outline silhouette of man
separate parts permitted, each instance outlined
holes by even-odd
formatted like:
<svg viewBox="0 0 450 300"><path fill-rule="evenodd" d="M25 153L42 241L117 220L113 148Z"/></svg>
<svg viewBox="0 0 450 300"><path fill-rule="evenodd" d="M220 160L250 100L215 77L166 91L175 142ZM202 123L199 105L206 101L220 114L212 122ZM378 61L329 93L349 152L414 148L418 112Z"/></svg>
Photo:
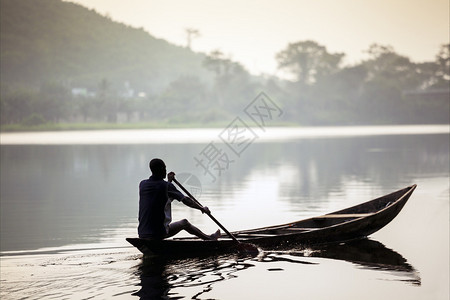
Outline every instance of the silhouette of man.
<svg viewBox="0 0 450 300"><path fill-rule="evenodd" d="M171 172L167 174L166 166L162 159L155 158L150 161L149 166L152 173L149 179L141 181L139 187L139 220L138 233L140 238L149 238L164 239L175 235L183 230L204 240L217 240L220 235L219 229L213 234L207 235L193 225L186 219L172 223L171 210L171 202L175 199L182 202L189 207L197 209L205 213L210 213L208 207L203 207L199 205L192 199L183 195L172 183L175 173ZM167 175L168 181L164 180Z"/></svg>

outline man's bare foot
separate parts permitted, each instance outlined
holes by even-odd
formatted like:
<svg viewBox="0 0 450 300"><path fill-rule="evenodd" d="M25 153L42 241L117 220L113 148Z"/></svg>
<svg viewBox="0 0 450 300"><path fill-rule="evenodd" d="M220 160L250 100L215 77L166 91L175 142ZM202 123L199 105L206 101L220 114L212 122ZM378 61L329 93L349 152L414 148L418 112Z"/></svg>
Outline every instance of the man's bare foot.
<svg viewBox="0 0 450 300"><path fill-rule="evenodd" d="M218 239L221 235L221 234L220 230L217 230L216 232L210 235L211 240L218 240Z"/></svg>

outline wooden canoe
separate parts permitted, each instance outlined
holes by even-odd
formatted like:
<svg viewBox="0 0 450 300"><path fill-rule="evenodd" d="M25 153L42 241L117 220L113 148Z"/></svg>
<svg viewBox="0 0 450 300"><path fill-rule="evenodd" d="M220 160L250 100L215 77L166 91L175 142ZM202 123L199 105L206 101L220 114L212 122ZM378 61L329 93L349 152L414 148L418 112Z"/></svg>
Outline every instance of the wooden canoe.
<svg viewBox="0 0 450 300"><path fill-rule="evenodd" d="M400 190L364 203L331 213L319 216L281 225L233 232L234 236L242 243L249 243L265 250L272 250L283 249L300 245L311 245L335 243L364 238L384 227L397 216L417 186L413 185ZM214 253L226 251L234 251L237 243L224 235L217 241L204 241L196 237L182 238L174 238L161 240L134 238L127 238L126 240L146 255L176 255L187 256L200 253Z"/></svg>

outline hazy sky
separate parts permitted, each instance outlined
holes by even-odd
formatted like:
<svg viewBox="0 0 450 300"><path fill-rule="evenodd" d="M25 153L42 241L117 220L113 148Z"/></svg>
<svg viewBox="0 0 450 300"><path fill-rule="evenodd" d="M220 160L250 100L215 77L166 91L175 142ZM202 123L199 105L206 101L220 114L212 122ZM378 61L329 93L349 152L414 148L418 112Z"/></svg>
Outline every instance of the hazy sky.
<svg viewBox="0 0 450 300"><path fill-rule="evenodd" d="M178 45L186 45L186 28L199 29L201 36L193 40L192 47L193 51L206 52L219 49L234 60L241 62L247 69L256 74L260 72L277 75L275 54L286 47L288 43L311 39L327 47L329 52L345 52L347 64L360 62L364 57L364 51L373 43L393 46L397 53L407 56L416 62L432 61L438 52L440 45L449 42L449 0L281 0L151 0L73 0L104 15L108 14L113 20L128 24L134 27L142 27L151 34Z"/></svg>

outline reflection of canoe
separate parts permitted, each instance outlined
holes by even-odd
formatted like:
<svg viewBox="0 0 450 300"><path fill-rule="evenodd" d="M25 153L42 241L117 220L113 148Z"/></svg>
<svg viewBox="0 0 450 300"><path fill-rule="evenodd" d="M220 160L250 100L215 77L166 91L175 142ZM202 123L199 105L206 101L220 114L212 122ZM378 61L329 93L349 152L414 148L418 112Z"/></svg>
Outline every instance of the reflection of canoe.
<svg viewBox="0 0 450 300"><path fill-rule="evenodd" d="M360 239L342 243L335 243L323 245L304 247L297 249L289 249L289 251L266 251L257 259L264 262L286 261L294 263L300 263L304 264L307 262L295 260L295 257L313 257L322 258L345 261L352 263L364 269L386 271L398 277L398 280L416 285L421 285L421 281L420 274L407 261L402 255L386 247L381 243L377 241L369 239Z"/></svg>
<svg viewBox="0 0 450 300"><path fill-rule="evenodd" d="M239 241L256 245L263 249L275 249L279 247L287 247L300 244L305 245L323 244L339 242L363 238L377 231L394 219L401 210L417 186L413 185L370 201L345 209L328 214L282 225L239 231L232 233ZM126 238L130 243L145 254L167 254L186 255L199 252L214 253L218 251L230 251L236 248L235 242L224 236L217 241L203 241L197 238L177 238L162 240L158 240L134 238Z"/></svg>
<svg viewBox="0 0 450 300"><path fill-rule="evenodd" d="M310 249L312 250L310 257L316 257L327 258L346 261L359 265L367 269L376 269L390 271L415 272L415 270L402 255L386 247L381 243L377 241L368 239L361 239L344 243L324 245L314 251L315 248Z"/></svg>

